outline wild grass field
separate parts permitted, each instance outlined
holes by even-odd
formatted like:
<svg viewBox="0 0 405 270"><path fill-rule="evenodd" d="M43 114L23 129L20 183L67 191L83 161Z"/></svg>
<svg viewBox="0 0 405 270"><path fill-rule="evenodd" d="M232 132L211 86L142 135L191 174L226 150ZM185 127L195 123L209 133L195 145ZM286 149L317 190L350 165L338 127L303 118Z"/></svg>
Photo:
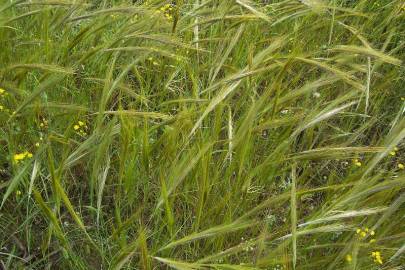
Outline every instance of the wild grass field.
<svg viewBox="0 0 405 270"><path fill-rule="evenodd" d="M205 0L152 1L120 0L0 0L0 269L163 269L196 270L382 269L399 270L405 266L405 169L405 73L403 62L405 54L405 3L400 0Z"/></svg>

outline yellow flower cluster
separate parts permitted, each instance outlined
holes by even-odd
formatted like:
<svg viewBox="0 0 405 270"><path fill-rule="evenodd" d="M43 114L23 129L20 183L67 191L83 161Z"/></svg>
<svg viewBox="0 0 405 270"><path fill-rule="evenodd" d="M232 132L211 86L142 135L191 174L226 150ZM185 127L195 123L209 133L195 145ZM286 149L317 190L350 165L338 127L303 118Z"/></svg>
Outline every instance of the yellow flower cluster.
<svg viewBox="0 0 405 270"><path fill-rule="evenodd" d="M35 145L35 147L39 147L40 146L40 142L36 142ZM42 135L39 139L42 143L43 139L43 138Z"/></svg>
<svg viewBox="0 0 405 270"><path fill-rule="evenodd" d="M400 163L398 163L398 168L402 170L405 168L404 164Z"/></svg>
<svg viewBox="0 0 405 270"><path fill-rule="evenodd" d="M0 98L7 96L8 94L5 89L0 88ZM8 109L7 109L2 105L0 103L0 111L8 111Z"/></svg>
<svg viewBox="0 0 405 270"><path fill-rule="evenodd" d="M48 128L48 122L45 118L40 122L39 126L44 129Z"/></svg>
<svg viewBox="0 0 405 270"><path fill-rule="evenodd" d="M27 151L26 151L22 153L18 153L13 156L13 159L15 163L19 163L18 162L23 160L27 158L32 158L33 156L33 154Z"/></svg>
<svg viewBox="0 0 405 270"><path fill-rule="evenodd" d="M9 94L6 92L7 91L1 88L0 89L0 97L6 96Z"/></svg>
<svg viewBox="0 0 405 270"><path fill-rule="evenodd" d="M348 263L351 263L352 261L352 256L349 254L347 254L345 258Z"/></svg>
<svg viewBox="0 0 405 270"><path fill-rule="evenodd" d="M87 134L87 130L88 128L85 122L79 120L73 127L74 130L79 134L83 136L86 136Z"/></svg>
<svg viewBox="0 0 405 270"><path fill-rule="evenodd" d="M381 254L379 251L375 251L371 253L372 258L373 258L375 263L382 265L383 263L382 259Z"/></svg>
<svg viewBox="0 0 405 270"><path fill-rule="evenodd" d="M156 11L156 13L160 14L161 12L165 17L169 21L173 19L173 13L174 5L172 4L166 4Z"/></svg>
<svg viewBox="0 0 405 270"><path fill-rule="evenodd" d="M373 230L368 230L370 229L366 227L361 229L360 228L356 229L356 233L358 234L360 238L365 238L367 236L371 236L372 238L375 234L375 231ZM376 241L374 238L373 238L368 242L373 243Z"/></svg>
<svg viewBox="0 0 405 270"><path fill-rule="evenodd" d="M354 165L358 167L361 167L362 165L362 164L358 159L354 159L353 162Z"/></svg>
<svg viewBox="0 0 405 270"><path fill-rule="evenodd" d="M389 153L391 156L395 156L397 151L398 151L398 148L396 147L395 146L394 150Z"/></svg>

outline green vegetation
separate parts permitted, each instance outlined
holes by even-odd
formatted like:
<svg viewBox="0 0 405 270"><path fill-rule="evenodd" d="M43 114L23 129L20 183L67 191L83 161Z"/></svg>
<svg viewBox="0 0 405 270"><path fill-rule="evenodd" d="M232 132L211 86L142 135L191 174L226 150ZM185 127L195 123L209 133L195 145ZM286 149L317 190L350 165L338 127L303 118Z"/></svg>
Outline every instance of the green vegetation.
<svg viewBox="0 0 405 270"><path fill-rule="evenodd" d="M110 0L0 0L0 269L165 269L193 270L314 269L399 269L404 262L405 111L404 68L405 4L399 0L216 0L162 1Z"/></svg>

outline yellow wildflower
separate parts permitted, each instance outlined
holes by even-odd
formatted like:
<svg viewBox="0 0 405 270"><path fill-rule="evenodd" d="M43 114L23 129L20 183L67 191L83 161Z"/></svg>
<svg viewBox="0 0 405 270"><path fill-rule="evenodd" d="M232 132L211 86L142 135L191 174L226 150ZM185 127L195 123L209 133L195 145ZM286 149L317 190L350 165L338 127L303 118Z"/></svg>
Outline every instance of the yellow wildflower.
<svg viewBox="0 0 405 270"><path fill-rule="evenodd" d="M346 257L345 256L347 262L350 263L352 262L352 256L349 254L347 254Z"/></svg>
<svg viewBox="0 0 405 270"><path fill-rule="evenodd" d="M4 110L4 108L1 104L0 107L0 111Z"/></svg>
<svg viewBox="0 0 405 270"><path fill-rule="evenodd" d="M39 147L40 145L40 143L38 142L34 144L36 145L34 146Z"/></svg>
<svg viewBox="0 0 405 270"><path fill-rule="evenodd" d="M40 122L39 126L42 128L47 128L48 126L48 121L45 119L44 119Z"/></svg>
<svg viewBox="0 0 405 270"><path fill-rule="evenodd" d="M167 4L163 6L156 10L155 12L159 14L160 13L162 13L166 19L170 20L169 21L173 19L173 5L171 4Z"/></svg>
<svg viewBox="0 0 405 270"><path fill-rule="evenodd" d="M358 159L354 159L353 161L354 165L358 166L356 167L361 167L362 165L362 164Z"/></svg>
<svg viewBox="0 0 405 270"><path fill-rule="evenodd" d="M402 170L403 170L405 166L403 165L405 164L399 163L398 164L398 168Z"/></svg>
<svg viewBox="0 0 405 270"><path fill-rule="evenodd" d="M374 239L372 239L368 242L371 243L375 243L377 241Z"/></svg>
<svg viewBox="0 0 405 270"><path fill-rule="evenodd" d="M79 120L73 127L74 129L77 133L78 134L83 136L87 135L86 131L88 128L85 121L83 121Z"/></svg>
<svg viewBox="0 0 405 270"><path fill-rule="evenodd" d="M5 90L1 88L0 89L0 95L4 94L5 92Z"/></svg>
<svg viewBox="0 0 405 270"><path fill-rule="evenodd" d="M358 167L361 167L362 165L362 163L361 162L357 162L354 164Z"/></svg>
<svg viewBox="0 0 405 270"><path fill-rule="evenodd" d="M371 230L370 233L371 236L375 235L375 231L373 230Z"/></svg>
<svg viewBox="0 0 405 270"><path fill-rule="evenodd" d="M24 151L26 152L15 154L13 157L14 160L17 164L20 161L25 159L26 158L32 158L33 156L33 154L27 151Z"/></svg>
<svg viewBox="0 0 405 270"><path fill-rule="evenodd" d="M392 151L389 153L391 156L395 156L396 154L396 152L394 151Z"/></svg>
<svg viewBox="0 0 405 270"><path fill-rule="evenodd" d="M381 253L379 251L375 251L371 253L371 257L373 258L375 263L382 264L383 264L382 257L381 258Z"/></svg>
<svg viewBox="0 0 405 270"><path fill-rule="evenodd" d="M15 154L13 157L14 161L17 162L24 159L25 157L26 156L22 153L18 154Z"/></svg>
<svg viewBox="0 0 405 270"><path fill-rule="evenodd" d="M16 193L17 196L19 196L23 193L19 190L17 190Z"/></svg>

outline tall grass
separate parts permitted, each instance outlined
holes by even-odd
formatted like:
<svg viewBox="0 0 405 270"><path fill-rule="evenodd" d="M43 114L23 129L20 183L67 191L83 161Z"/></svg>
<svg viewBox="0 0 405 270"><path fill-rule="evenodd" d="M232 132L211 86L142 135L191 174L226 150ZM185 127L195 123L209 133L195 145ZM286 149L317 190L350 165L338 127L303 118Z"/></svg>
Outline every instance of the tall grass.
<svg viewBox="0 0 405 270"><path fill-rule="evenodd" d="M270 1L232 0L155 1L115 0L0 0L0 196L0 269L216 269L220 270L275 269L401 269L404 261L404 155L405 151L404 32L405 5L400 0L301 0Z"/></svg>

